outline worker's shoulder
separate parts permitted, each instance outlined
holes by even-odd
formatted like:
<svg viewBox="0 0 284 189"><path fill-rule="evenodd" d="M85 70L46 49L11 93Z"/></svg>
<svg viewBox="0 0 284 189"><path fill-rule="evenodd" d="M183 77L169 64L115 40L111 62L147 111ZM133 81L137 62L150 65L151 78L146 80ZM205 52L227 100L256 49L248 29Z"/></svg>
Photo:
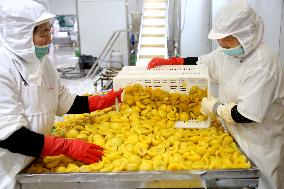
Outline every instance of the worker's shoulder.
<svg viewBox="0 0 284 189"><path fill-rule="evenodd" d="M251 56L249 56L247 60L252 64L252 66L261 68L262 69L270 69L273 67L277 67L280 62L278 57L266 44L262 43L255 49Z"/></svg>
<svg viewBox="0 0 284 189"><path fill-rule="evenodd" d="M5 51L5 48L4 50L3 46L0 45L0 67L2 72L6 70L8 71L9 70L12 63L12 61L10 57L9 57Z"/></svg>
<svg viewBox="0 0 284 189"><path fill-rule="evenodd" d="M259 60L267 60L271 59L272 60L276 58L278 58L278 57L269 46L264 43L263 43L259 45L258 48L257 47L254 54L256 54Z"/></svg>

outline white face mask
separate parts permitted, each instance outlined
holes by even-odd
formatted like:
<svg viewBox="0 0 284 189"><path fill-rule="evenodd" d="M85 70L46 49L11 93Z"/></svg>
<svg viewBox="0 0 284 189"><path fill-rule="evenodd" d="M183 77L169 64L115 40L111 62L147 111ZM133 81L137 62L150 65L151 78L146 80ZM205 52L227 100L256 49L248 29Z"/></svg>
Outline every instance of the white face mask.
<svg viewBox="0 0 284 189"><path fill-rule="evenodd" d="M40 60L47 54L48 54L49 47L49 43L48 45L40 46L35 45L35 53L38 59Z"/></svg>
<svg viewBox="0 0 284 189"><path fill-rule="evenodd" d="M238 56L244 54L245 52L242 46L240 45L234 48L232 48L226 49L227 48L222 48L222 50L224 53L225 54L231 56Z"/></svg>

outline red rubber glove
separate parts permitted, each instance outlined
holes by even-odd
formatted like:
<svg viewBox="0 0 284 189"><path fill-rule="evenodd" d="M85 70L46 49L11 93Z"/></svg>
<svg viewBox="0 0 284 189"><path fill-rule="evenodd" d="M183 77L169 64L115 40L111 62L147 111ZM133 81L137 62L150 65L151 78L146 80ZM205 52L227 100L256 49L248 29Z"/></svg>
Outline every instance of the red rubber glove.
<svg viewBox="0 0 284 189"><path fill-rule="evenodd" d="M169 59L159 58L153 58L148 64L148 65L147 69L149 69L153 68L157 66L166 65L183 65L184 63L184 59L182 58L177 57L173 57Z"/></svg>
<svg viewBox="0 0 284 189"><path fill-rule="evenodd" d="M77 139L66 139L58 137L50 136L45 136L44 141L44 145L43 150L41 154L41 157L48 156L56 156L62 154L73 159L73 160L77 160L82 162L86 164L89 164L94 163L100 161L103 155L103 151L102 153L103 148L97 145L85 142L85 141Z"/></svg>
<svg viewBox="0 0 284 189"><path fill-rule="evenodd" d="M106 95L102 96L97 95L95 96L90 96L88 97L89 107L89 111L92 112L97 110L101 110L108 107L113 106L115 103L115 98L118 98L119 102L121 102L121 94L123 91L123 89L121 89L115 92L114 90L109 91Z"/></svg>

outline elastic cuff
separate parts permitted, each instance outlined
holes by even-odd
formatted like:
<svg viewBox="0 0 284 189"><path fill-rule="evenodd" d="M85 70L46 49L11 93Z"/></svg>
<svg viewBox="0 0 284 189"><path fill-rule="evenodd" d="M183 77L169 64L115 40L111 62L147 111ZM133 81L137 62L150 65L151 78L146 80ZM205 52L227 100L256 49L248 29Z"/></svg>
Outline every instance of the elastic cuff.
<svg viewBox="0 0 284 189"><path fill-rule="evenodd" d="M76 96L75 100L74 100L73 104L67 113L68 114L77 114L90 113L89 109L88 96Z"/></svg>
<svg viewBox="0 0 284 189"><path fill-rule="evenodd" d="M61 101L63 102L59 102L56 113L57 116L62 116L66 114L71 108L75 100L76 96L76 95L70 93L68 94L64 97L64 104L63 101L63 97L59 99Z"/></svg>
<svg viewBox="0 0 284 189"><path fill-rule="evenodd" d="M184 58L184 65L197 65L198 59L198 57L186 57L188 58Z"/></svg>
<svg viewBox="0 0 284 189"><path fill-rule="evenodd" d="M3 148L9 150L10 152L23 154L24 155L35 157L39 157L43 148L44 142L44 135L35 132L28 129L24 127L21 127L20 129L14 132L14 133L4 140L0 140L0 148Z"/></svg>
<svg viewBox="0 0 284 189"><path fill-rule="evenodd" d="M236 105L232 108L231 115L233 119L236 123L251 123L255 121L249 119L245 117L240 113L239 113L237 109L237 105Z"/></svg>
<svg viewBox="0 0 284 189"><path fill-rule="evenodd" d="M217 114L217 110L220 105L224 105L220 102L216 102L213 107L212 111L216 116Z"/></svg>
<svg viewBox="0 0 284 189"><path fill-rule="evenodd" d="M217 115L222 118L223 118L226 123L229 124L233 124L237 123L233 120L231 113L232 108L237 104L233 102L225 105L219 105L217 109Z"/></svg>

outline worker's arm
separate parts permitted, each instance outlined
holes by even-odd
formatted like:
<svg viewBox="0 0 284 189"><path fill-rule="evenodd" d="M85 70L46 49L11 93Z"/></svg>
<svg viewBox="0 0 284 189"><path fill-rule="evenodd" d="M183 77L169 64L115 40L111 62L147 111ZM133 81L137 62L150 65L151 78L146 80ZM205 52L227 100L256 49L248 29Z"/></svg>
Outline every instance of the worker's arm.
<svg viewBox="0 0 284 189"><path fill-rule="evenodd" d="M188 58L183 58L184 60L184 65L197 65L198 59L198 57L186 57Z"/></svg>
<svg viewBox="0 0 284 189"><path fill-rule="evenodd" d="M172 57L168 59L160 58L156 57L158 58L154 58L148 63L148 67L146 68L150 69L153 68L157 66L168 65L196 65L197 61L198 61L198 57L189 57L185 58L177 57Z"/></svg>
<svg viewBox="0 0 284 189"><path fill-rule="evenodd" d="M227 104L220 104L215 106L214 100L203 98L201 105L202 107L209 106L208 112L213 106L217 115L224 118L228 118L226 122L234 120L237 123L248 123L253 122L258 123L262 123L269 110L272 104L276 102L279 97L279 93L281 86L281 75L279 71L282 67L278 64L274 64L275 59L274 55L272 56L267 56L260 61L264 62L257 65L253 64L247 67L246 73L243 73L242 82L241 86L234 86L238 88L235 100L235 102Z"/></svg>
<svg viewBox="0 0 284 189"><path fill-rule="evenodd" d="M254 122L254 121L247 118L240 113L239 112L237 109L237 105L235 105L231 110L231 116L233 120L237 123L250 123Z"/></svg>
<svg viewBox="0 0 284 189"><path fill-rule="evenodd" d="M103 148L97 145L86 142L82 140L76 139L66 139L58 137L50 136L45 136L41 134L34 132L22 126L21 128L13 133L7 138L3 140L0 140L0 147L9 150L10 152L24 154L22 155L30 156L38 158L38 157L51 156L56 156L62 154L67 156L75 160L81 161L87 164L94 163L100 160L103 154L102 150Z"/></svg>
<svg viewBox="0 0 284 189"><path fill-rule="evenodd" d="M247 118L240 113L237 108L238 108L237 104L233 102L232 103L224 104L220 103L219 99L211 97L207 98L206 96L202 99L200 112L201 110L202 114L209 115L209 116L213 114L214 114L222 118L225 122L229 124L238 123L250 123L254 122L254 121Z"/></svg>
<svg viewBox="0 0 284 189"><path fill-rule="evenodd" d="M68 114L75 114L90 113L89 109L88 96L76 96L75 100L74 101L74 102L71 107L67 113Z"/></svg>
<svg viewBox="0 0 284 189"><path fill-rule="evenodd" d="M28 129L30 123L27 121L26 114L23 107L21 99L22 99L21 94L18 89L18 84L16 78L10 70L2 70L0 73L0 124L0 147L9 151L13 153L17 153L34 157L64 154L69 157L86 163L92 163L97 161L102 157L101 147L79 140L66 139L57 137L47 136L34 132ZM69 103L73 103L75 97L68 95L66 96ZM68 106L72 107L68 105L63 108L61 112L64 112Z"/></svg>
<svg viewBox="0 0 284 189"><path fill-rule="evenodd" d="M8 150L14 153L18 153L29 156L35 157L39 157L42 151L44 143L44 135L31 131L24 127L22 127L16 131L9 136L9 137L4 140L0 140L0 147Z"/></svg>
<svg viewBox="0 0 284 189"><path fill-rule="evenodd" d="M102 96L98 95L90 96L76 96L76 97L73 104L67 114L76 114L89 113L93 111L100 110L114 105L115 103L115 98L118 98L119 102L121 102L121 93L124 91L121 89L117 91L112 90L110 91L106 94Z"/></svg>

